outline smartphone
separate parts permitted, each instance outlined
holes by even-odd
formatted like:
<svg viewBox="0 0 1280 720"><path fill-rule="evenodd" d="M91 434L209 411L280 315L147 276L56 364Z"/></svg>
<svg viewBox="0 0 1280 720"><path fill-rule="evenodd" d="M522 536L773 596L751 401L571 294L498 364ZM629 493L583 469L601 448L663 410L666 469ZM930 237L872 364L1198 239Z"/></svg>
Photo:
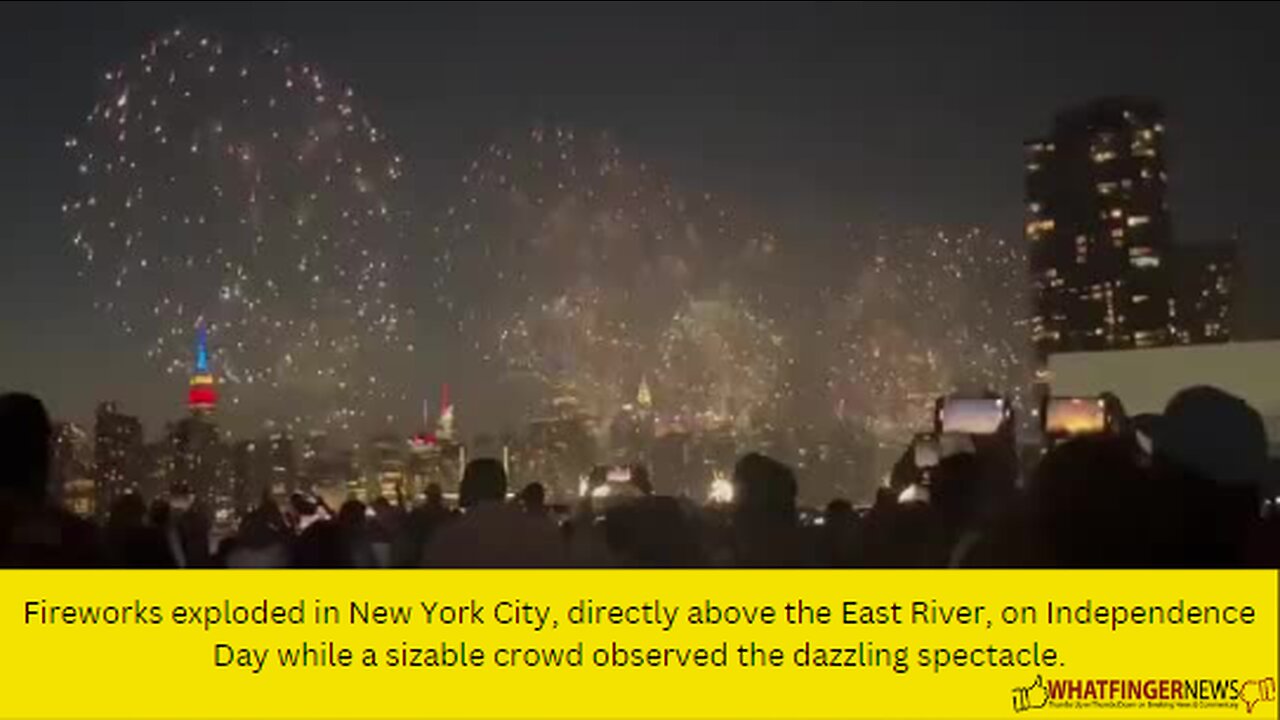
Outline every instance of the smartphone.
<svg viewBox="0 0 1280 720"><path fill-rule="evenodd" d="M1073 437L1104 433L1108 428L1108 413L1105 401L1099 397L1052 397L1046 399L1042 413L1043 429L1045 434L1052 437Z"/></svg>
<svg viewBox="0 0 1280 720"><path fill-rule="evenodd" d="M948 434L989 435L997 433L1010 417L1011 410L1010 403L1002 398L967 398L954 397L937 400L935 423L939 433Z"/></svg>
<svg viewBox="0 0 1280 720"><path fill-rule="evenodd" d="M630 483L632 480L632 469L628 466L610 466L606 472L606 483Z"/></svg>
<svg viewBox="0 0 1280 720"><path fill-rule="evenodd" d="M913 444L914 448L914 461L917 468L922 470L937 467L941 460L941 450L938 437L931 434L922 434L917 436Z"/></svg>

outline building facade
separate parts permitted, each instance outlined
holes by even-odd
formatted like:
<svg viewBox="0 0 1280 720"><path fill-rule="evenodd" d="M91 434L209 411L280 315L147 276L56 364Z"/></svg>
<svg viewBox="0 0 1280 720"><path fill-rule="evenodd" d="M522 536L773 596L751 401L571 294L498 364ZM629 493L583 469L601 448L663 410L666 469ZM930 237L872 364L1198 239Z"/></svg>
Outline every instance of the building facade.
<svg viewBox="0 0 1280 720"><path fill-rule="evenodd" d="M1026 227L1034 294L1032 327L1037 353L1042 360L1052 353L1157 346L1170 343L1174 337L1169 318L1174 305L1169 274L1172 234L1167 192L1164 112L1158 104L1145 100L1112 97L1059 113L1050 136L1026 143Z"/></svg>
<svg viewBox="0 0 1280 720"><path fill-rule="evenodd" d="M102 513L111 506L112 501L123 494L139 492L146 472L146 452L141 422L138 418L123 414L116 402L105 402L98 405L95 418L94 441L94 462L98 512Z"/></svg>

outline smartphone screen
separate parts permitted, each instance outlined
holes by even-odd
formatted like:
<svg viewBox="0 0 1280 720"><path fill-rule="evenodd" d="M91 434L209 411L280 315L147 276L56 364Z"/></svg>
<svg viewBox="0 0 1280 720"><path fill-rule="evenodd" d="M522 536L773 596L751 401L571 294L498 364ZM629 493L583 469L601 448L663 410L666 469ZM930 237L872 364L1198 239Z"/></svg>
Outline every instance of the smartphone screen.
<svg viewBox="0 0 1280 720"><path fill-rule="evenodd" d="M1101 433L1107 429L1107 417L1106 406L1102 398L1090 397L1060 397L1048 399L1044 413L1044 430L1047 435L1071 437Z"/></svg>
<svg viewBox="0 0 1280 720"><path fill-rule="evenodd" d="M941 433L955 433L973 435L988 435L996 433L1008 418L1008 404L1004 399L970 398L947 398L939 403L937 414L937 424Z"/></svg>
<svg viewBox="0 0 1280 720"><path fill-rule="evenodd" d="M624 466L613 466L608 469L606 475L606 481L610 483L629 483L632 478L632 471L630 467Z"/></svg>
<svg viewBox="0 0 1280 720"><path fill-rule="evenodd" d="M925 469L937 467L941 459L941 453L938 438L931 436L922 436L917 438L914 444L914 459L917 469Z"/></svg>

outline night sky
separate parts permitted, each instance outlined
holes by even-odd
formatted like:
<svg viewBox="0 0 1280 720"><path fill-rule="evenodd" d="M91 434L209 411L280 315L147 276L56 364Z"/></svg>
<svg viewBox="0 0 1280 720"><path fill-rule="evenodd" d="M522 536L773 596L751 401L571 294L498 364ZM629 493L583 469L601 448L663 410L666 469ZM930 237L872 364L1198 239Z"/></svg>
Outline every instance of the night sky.
<svg viewBox="0 0 1280 720"><path fill-rule="evenodd" d="M0 387L41 394L57 416L86 419L97 399L120 398L156 433L158 421L180 415L183 383L142 361L137 343L114 333L92 307L92 289L75 280L76 265L59 212L75 168L62 147L98 97L102 70L135 54L150 37L179 25L234 37L279 36L352 86L404 155L413 214L430 219L450 203L470 160L502 133L543 121L609 132L619 144L683 186L714 193L784 237L792 252L823 255L847 225L978 227L1013 240L1022 239L1022 140L1047 132L1056 109L1100 95L1135 94L1161 99L1169 114L1171 197L1176 242L1216 241L1239 232L1247 269L1242 326L1251 337L1280 332L1280 290L1267 281L1280 271L1280 202L1276 202L1280 57L1271 37L1279 19L1274 8L1233 4L1009 4L609 3L431 3L407 7L369 3L267 3L5 4L0 10ZM446 378L465 388L483 385L483 377L448 377L447 361L428 352L421 373L421 393ZM413 330L426 346L442 337L433 327ZM476 426L501 422L475 407Z"/></svg>

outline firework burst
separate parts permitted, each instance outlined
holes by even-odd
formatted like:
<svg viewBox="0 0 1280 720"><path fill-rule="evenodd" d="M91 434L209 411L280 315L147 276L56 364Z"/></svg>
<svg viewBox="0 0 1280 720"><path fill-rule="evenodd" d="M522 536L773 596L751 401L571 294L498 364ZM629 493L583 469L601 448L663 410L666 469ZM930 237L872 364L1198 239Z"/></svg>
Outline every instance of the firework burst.
<svg viewBox="0 0 1280 720"><path fill-rule="evenodd" d="M83 274L98 292L100 306L123 332L143 337L148 356L174 374L189 370L195 327L207 328L214 366L233 401L262 408L307 407L320 420L346 425L380 402L394 399L372 360L412 350L402 333L414 312L395 296L394 269L401 261L404 219L389 200L404 169L381 130L361 110L352 89L325 76L316 66L300 61L285 43L235 49L215 38L178 31L159 36L131 60L104 73L102 96L89 114L82 135L67 141L77 172L78 190L63 206L72 241L85 262Z"/></svg>

